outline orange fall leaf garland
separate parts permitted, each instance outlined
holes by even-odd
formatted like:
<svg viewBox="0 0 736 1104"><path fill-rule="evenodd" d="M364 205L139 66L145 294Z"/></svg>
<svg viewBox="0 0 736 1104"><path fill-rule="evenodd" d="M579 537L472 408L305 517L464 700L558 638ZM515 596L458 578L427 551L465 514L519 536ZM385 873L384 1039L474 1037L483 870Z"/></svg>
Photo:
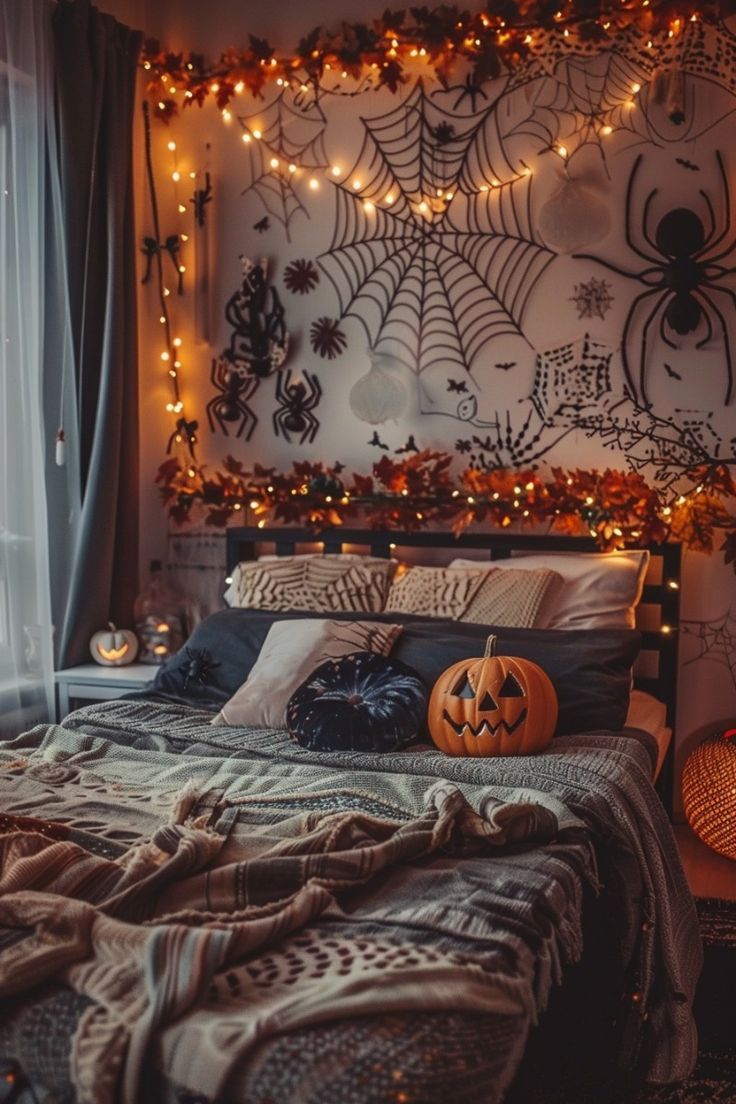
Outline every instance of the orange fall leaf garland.
<svg viewBox="0 0 736 1104"><path fill-rule="evenodd" d="M427 449L400 460L384 456L374 464L370 475L355 473L347 481L336 468L306 461L294 463L291 471L281 472L255 464L251 470L229 455L220 470L209 473L206 467L169 458L160 466L156 480L171 520L184 525L196 510L206 524L223 527L248 511L261 527L271 522L297 524L317 529L361 518L373 527L411 531L441 524L459 532L474 523L496 528L545 526L560 532L594 537L602 549L677 540L694 550L712 552L717 530L726 530L725 542L719 546L736 571L736 486L728 468L721 464L695 473L696 481L675 498L648 484L640 473L613 469L552 469L547 478L532 470L518 471L465 469L455 478L451 473L452 455Z"/></svg>

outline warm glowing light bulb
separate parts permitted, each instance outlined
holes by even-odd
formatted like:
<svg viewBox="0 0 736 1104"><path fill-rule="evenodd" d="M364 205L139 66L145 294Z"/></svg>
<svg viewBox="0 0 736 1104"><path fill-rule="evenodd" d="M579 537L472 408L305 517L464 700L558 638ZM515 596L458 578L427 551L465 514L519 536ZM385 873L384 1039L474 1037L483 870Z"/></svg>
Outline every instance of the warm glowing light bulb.
<svg viewBox="0 0 736 1104"><path fill-rule="evenodd" d="M312 177L309 181L309 185L310 189L315 190L319 189L319 183L316 178Z"/></svg>
<svg viewBox="0 0 736 1104"><path fill-rule="evenodd" d="M239 94L243 92L245 87L244 82L241 80L236 83L234 91Z"/></svg>
<svg viewBox="0 0 736 1104"><path fill-rule="evenodd" d="M353 190L358 190L361 188L361 184L360 180L356 179L352 182L352 186Z"/></svg>
<svg viewBox="0 0 736 1104"><path fill-rule="evenodd" d="M602 127L601 133L606 136L610 135L613 131L613 127L610 125L606 125Z"/></svg>
<svg viewBox="0 0 736 1104"><path fill-rule="evenodd" d="M419 204L419 208L418 208L420 212L425 213L428 209L428 204L425 202L427 201L423 201Z"/></svg>
<svg viewBox="0 0 736 1104"><path fill-rule="evenodd" d="M262 132L258 129L254 129L253 132L253 136L256 140L260 140L262 137Z"/></svg>
<svg viewBox="0 0 736 1104"><path fill-rule="evenodd" d="M365 200L363 205L366 212L371 213L374 209L374 203L369 200Z"/></svg>
<svg viewBox="0 0 736 1104"><path fill-rule="evenodd" d="M385 198L385 203L390 206L394 203L395 199L394 195L390 192Z"/></svg>
<svg viewBox="0 0 736 1104"><path fill-rule="evenodd" d="M179 205L178 203L178 211L181 215L182 214L186 212L186 207L185 205L180 203Z"/></svg>
<svg viewBox="0 0 736 1104"><path fill-rule="evenodd" d="M172 344L176 347L180 347L182 343L182 339L179 337L175 337L173 340Z"/></svg>
<svg viewBox="0 0 736 1104"><path fill-rule="evenodd" d="M170 357L169 351L165 351L160 354L160 359L165 362L169 361Z"/></svg>
<svg viewBox="0 0 736 1104"><path fill-rule="evenodd" d="M182 242L186 242L185 243L189 240L189 236L186 234L181 234L180 237Z"/></svg>
<svg viewBox="0 0 736 1104"><path fill-rule="evenodd" d="M288 168L289 172L293 174L297 171L297 165L294 163L289 163Z"/></svg>
<svg viewBox="0 0 736 1104"><path fill-rule="evenodd" d="M172 152L176 150L176 145L175 141L171 140L167 143L167 146L168 150Z"/></svg>
<svg viewBox="0 0 736 1104"><path fill-rule="evenodd" d="M180 171L176 170L171 174L173 182L177 182L181 180L181 176Z"/></svg>
<svg viewBox="0 0 736 1104"><path fill-rule="evenodd" d="M225 122L230 122L232 117L231 112L227 109L222 110L222 117Z"/></svg>
<svg viewBox="0 0 736 1104"><path fill-rule="evenodd" d="M210 86L210 90L213 94L218 92L220 88L219 83L215 82Z"/></svg>
<svg viewBox="0 0 736 1104"><path fill-rule="evenodd" d="M272 168L278 168L279 164L279 162L278 158L274 157L270 159L270 164Z"/></svg>
<svg viewBox="0 0 736 1104"><path fill-rule="evenodd" d="M165 324L166 322L166 317L162 315L159 317L159 321L161 324Z"/></svg>
<svg viewBox="0 0 736 1104"><path fill-rule="evenodd" d="M640 84L636 82L632 84L631 89L632 93L635 95L639 92L641 88Z"/></svg>
<svg viewBox="0 0 736 1104"><path fill-rule="evenodd" d="M332 166L331 171L332 175L336 177L340 175L342 170L337 166Z"/></svg>
<svg viewBox="0 0 736 1104"><path fill-rule="evenodd" d="M564 159L566 158L568 153L567 149L564 145L560 145L557 147L557 151L560 157Z"/></svg>

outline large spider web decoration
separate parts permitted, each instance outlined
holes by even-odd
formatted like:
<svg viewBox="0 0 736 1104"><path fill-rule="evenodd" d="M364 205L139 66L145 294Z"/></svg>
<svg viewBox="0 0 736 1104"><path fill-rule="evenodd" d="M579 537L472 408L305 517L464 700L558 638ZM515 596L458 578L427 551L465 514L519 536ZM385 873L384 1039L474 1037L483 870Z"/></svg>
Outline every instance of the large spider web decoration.
<svg viewBox="0 0 736 1104"><path fill-rule="evenodd" d="M328 163L324 145L325 116L313 91L284 89L266 108L259 112L237 118L242 130L248 163L249 182L240 194L257 193L268 213L283 226L289 241L291 223L299 212L309 215L299 196L296 185L297 169L323 169Z"/></svg>
<svg viewBox="0 0 736 1104"><path fill-rule="evenodd" d="M686 665L702 659L708 659L727 667L736 688L736 610L732 608L726 611L719 617L709 620L687 620L680 622L684 634L695 637L699 645L699 654L686 661Z"/></svg>
<svg viewBox="0 0 736 1104"><path fill-rule="evenodd" d="M533 406L548 425L564 424L563 418L574 418L586 410L597 409L603 397L611 392L610 365L614 350L608 346L591 340L587 332L581 340L538 353L535 362L535 375L531 398Z"/></svg>
<svg viewBox="0 0 736 1104"><path fill-rule="evenodd" d="M537 282L556 255L536 240L532 226L529 177L516 168L513 180L497 178L498 188L484 183L488 174L472 173L468 157L487 112L464 117L440 110L426 95L419 80L405 102L386 114L362 121L366 132L357 161L344 181L336 185L336 226L329 249L318 261L337 292L342 317L355 316L363 325L372 346L403 361L417 376L440 364L444 377L452 370L470 373L474 358L489 340L506 334L521 335L525 312Z"/></svg>

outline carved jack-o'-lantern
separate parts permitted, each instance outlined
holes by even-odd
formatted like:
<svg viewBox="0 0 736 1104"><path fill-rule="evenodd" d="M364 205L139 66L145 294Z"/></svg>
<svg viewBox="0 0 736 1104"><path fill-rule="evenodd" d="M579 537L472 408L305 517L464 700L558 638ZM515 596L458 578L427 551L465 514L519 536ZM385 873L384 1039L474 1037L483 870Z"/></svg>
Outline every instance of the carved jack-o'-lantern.
<svg viewBox="0 0 736 1104"><path fill-rule="evenodd" d="M429 703L428 720L431 735L438 748L451 755L480 757L530 754L543 748L551 741L556 726L558 711L557 697L551 680L537 664L523 658L495 655L496 636L489 636L484 656L459 661L443 672L433 688Z"/></svg>
<svg viewBox="0 0 736 1104"><path fill-rule="evenodd" d="M93 635L90 642L90 653L95 661L104 666L123 666L133 662L138 652L138 641L135 633L129 630L118 630L113 623L109 623L107 629L98 632Z"/></svg>

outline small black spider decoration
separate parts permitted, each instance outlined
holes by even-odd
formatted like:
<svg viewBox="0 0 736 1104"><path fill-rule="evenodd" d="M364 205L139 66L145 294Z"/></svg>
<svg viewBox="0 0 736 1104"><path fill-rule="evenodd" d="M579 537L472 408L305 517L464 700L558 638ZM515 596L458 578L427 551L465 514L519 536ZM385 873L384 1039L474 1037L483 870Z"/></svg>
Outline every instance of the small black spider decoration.
<svg viewBox="0 0 736 1104"><path fill-rule="evenodd" d="M311 292L319 282L319 273L312 260L298 259L289 264L284 271L284 283L290 292L303 295Z"/></svg>
<svg viewBox="0 0 736 1104"><path fill-rule="evenodd" d="M445 145L452 141L455 136L455 130L454 126L446 121L443 121L431 129L431 133L438 145Z"/></svg>
<svg viewBox="0 0 736 1104"><path fill-rule="evenodd" d="M327 317L321 317L313 323L310 330L310 340L313 350L323 358L334 359L347 348L347 340L337 321L332 320Z"/></svg>
<svg viewBox="0 0 736 1104"><path fill-rule="evenodd" d="M228 423L241 422L235 436L244 436L246 441L250 440L258 420L248 403L260 384L260 380L256 377L239 371L230 361L223 357L212 359L211 380L218 393L207 404L206 408L210 429L214 434L216 421L221 432L229 436Z"/></svg>
<svg viewBox="0 0 736 1104"><path fill-rule="evenodd" d="M187 690L190 682L196 682L202 686L206 685L209 677L213 670L220 666L220 662L214 662L206 649L190 649L187 645L185 649L187 660L183 667L184 674L183 683L183 689Z"/></svg>
<svg viewBox="0 0 736 1104"><path fill-rule="evenodd" d="M647 391L650 331L655 323L662 341L671 348L678 348L667 332L683 336L695 333L704 322L706 333L695 345L700 349L713 338L715 318L724 343L727 373L725 405L732 401L734 380L729 328L717 298L726 296L732 309L736 302L736 293L721 282L736 271L720 263L736 249L736 236L732 227L729 189L721 153L716 151L724 198L724 217L719 228L711 200L702 188L698 192L704 200L710 225L707 231L700 217L690 208L675 208L660 218L652 237L649 227L649 211L658 189L652 189L644 203L641 232L644 245L635 240L632 224L632 193L643 154L637 157L628 182L626 198L625 229L627 245L648 265L637 272L627 271L602 258L576 253L579 258L596 261L620 275L636 279L647 289L634 298L627 315L622 341L622 360L627 381L634 398L650 407ZM629 356L629 337L643 305L648 305L653 303L644 317L636 382Z"/></svg>
<svg viewBox="0 0 736 1104"><path fill-rule="evenodd" d="M282 435L287 441L291 442L293 434L300 435L299 444L312 443L320 426L319 422L313 412L322 397L322 390L317 376L304 370L303 374L304 380L292 380L292 372L287 370L277 375L276 388L276 398L279 405L273 415L273 428L276 436Z"/></svg>
<svg viewBox="0 0 736 1104"><path fill-rule="evenodd" d="M205 188L196 188L192 197L189 202L193 205L195 221L198 227L204 227L206 215L206 205L212 201L212 187L210 173L206 171L205 176Z"/></svg>

